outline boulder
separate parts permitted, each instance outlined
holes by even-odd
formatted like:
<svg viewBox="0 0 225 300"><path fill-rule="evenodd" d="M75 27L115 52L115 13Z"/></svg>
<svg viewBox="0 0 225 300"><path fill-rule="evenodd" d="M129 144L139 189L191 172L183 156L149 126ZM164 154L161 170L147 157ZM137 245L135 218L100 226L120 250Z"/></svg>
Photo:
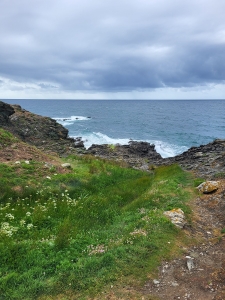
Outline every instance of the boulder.
<svg viewBox="0 0 225 300"><path fill-rule="evenodd" d="M63 168L71 168L71 164L69 163L65 163L61 165Z"/></svg>
<svg viewBox="0 0 225 300"><path fill-rule="evenodd" d="M219 187L219 182L215 181L208 181L201 183L197 188L199 191L206 194L209 193L216 191Z"/></svg>
<svg viewBox="0 0 225 300"><path fill-rule="evenodd" d="M170 219L172 223L176 226L180 228L183 228L185 224L185 216L183 211L179 208L174 208L176 209L173 209L169 211L165 211L163 214Z"/></svg>

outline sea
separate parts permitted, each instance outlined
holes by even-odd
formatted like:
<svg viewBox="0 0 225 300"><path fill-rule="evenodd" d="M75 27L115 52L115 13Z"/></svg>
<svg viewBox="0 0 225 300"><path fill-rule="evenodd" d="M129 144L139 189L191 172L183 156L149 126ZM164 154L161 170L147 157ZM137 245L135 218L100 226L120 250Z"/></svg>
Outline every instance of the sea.
<svg viewBox="0 0 225 300"><path fill-rule="evenodd" d="M216 139L225 139L225 100L32 100L12 99L3 101L10 104L19 104L23 108L36 114L53 118L69 130L69 137L82 137L85 147L88 148L93 144L128 144L130 140L141 141L146 141L155 145L156 150L163 157L171 157L181 153L194 146L198 146L206 144Z"/></svg>

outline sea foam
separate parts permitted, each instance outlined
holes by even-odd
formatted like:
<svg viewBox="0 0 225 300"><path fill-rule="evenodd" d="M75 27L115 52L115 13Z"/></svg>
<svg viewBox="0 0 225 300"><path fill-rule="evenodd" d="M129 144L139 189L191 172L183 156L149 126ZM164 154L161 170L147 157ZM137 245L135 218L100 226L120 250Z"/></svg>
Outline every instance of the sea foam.
<svg viewBox="0 0 225 300"><path fill-rule="evenodd" d="M80 121L86 121L91 119L91 117L79 116L73 116L69 117L57 118L59 117L52 118L54 119L59 123L64 126L66 126L73 125L75 122Z"/></svg>
<svg viewBox="0 0 225 300"><path fill-rule="evenodd" d="M123 145L128 145L128 143L133 139L123 138L112 138L102 133L98 132L94 132L90 133L87 133L83 135L82 134L82 139L84 142L84 147L88 149L93 144L101 145L102 144L107 144L114 145L118 144ZM144 141L154 145L156 150L163 158L169 157L172 157L182 153L183 152L187 150L187 147L174 145L160 141L154 140L146 140ZM140 140L135 140L140 142L142 141Z"/></svg>

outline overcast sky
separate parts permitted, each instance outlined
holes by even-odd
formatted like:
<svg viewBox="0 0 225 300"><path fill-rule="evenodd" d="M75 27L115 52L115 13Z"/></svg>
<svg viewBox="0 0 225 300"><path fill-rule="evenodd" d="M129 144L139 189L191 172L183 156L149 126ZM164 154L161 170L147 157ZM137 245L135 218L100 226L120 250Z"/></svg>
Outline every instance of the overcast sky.
<svg viewBox="0 0 225 300"><path fill-rule="evenodd" d="M225 98L225 0L219 0L40 0L0 0L0 94L2 99L17 98L45 98L98 99L220 99Z"/></svg>

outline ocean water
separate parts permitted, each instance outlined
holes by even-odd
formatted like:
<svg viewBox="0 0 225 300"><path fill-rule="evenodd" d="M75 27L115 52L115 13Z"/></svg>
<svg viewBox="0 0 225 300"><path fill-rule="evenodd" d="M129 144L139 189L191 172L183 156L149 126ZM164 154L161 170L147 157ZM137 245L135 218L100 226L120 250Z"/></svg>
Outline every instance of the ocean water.
<svg viewBox="0 0 225 300"><path fill-rule="evenodd" d="M19 104L25 109L37 114L50 117L55 119L69 130L69 136L74 137L82 137L87 148L94 144L126 144L131 140L146 141L155 144L156 150L164 157L170 157L181 153L191 147L209 143L218 138L225 139L225 100L183 100L179 101L175 100L102 100L2 100L7 103L12 104Z"/></svg>

